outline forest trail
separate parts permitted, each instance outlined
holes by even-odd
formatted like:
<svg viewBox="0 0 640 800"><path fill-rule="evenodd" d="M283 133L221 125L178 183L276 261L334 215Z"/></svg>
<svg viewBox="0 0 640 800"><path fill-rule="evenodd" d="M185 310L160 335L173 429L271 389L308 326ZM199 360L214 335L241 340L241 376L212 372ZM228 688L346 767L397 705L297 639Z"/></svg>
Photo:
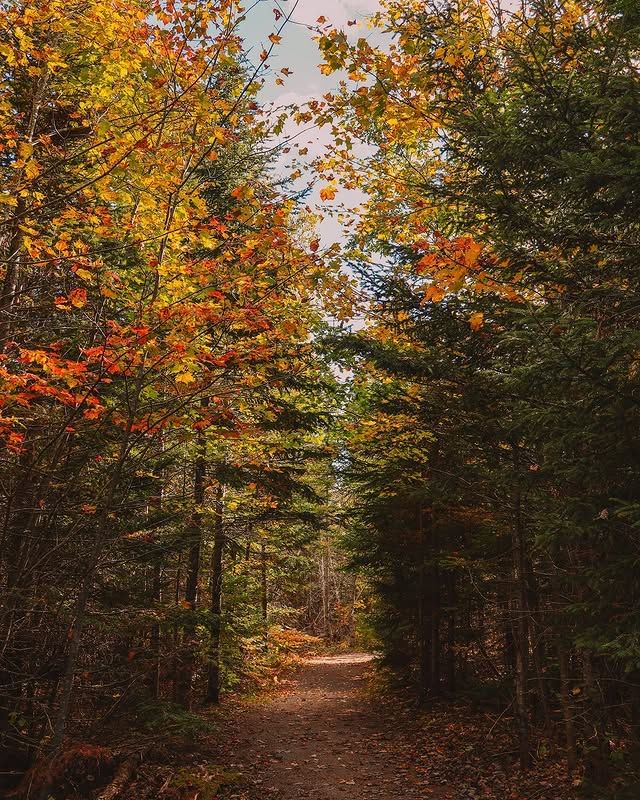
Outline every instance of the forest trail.
<svg viewBox="0 0 640 800"><path fill-rule="evenodd" d="M263 698L257 703L244 703L234 712L228 743L235 762L232 766L243 774L243 790L231 796L240 800L271 798L282 800L363 800L367 799L386 800L454 797L445 787L428 785L412 761L410 744L394 716L390 715L365 694L363 683L373 658L365 653L309 658L298 672L289 677L278 694Z"/></svg>

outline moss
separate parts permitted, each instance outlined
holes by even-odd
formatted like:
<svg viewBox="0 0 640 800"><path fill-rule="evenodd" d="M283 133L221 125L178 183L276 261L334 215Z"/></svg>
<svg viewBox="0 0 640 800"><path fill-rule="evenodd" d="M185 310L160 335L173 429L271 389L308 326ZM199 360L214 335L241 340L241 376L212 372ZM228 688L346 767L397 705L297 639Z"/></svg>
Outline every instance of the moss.
<svg viewBox="0 0 640 800"><path fill-rule="evenodd" d="M178 790L188 790L197 792L198 800L215 800L222 788L237 783L241 777L239 773L228 770L221 766L213 765L208 765L197 770L189 769L183 769L178 771L171 782L171 788Z"/></svg>

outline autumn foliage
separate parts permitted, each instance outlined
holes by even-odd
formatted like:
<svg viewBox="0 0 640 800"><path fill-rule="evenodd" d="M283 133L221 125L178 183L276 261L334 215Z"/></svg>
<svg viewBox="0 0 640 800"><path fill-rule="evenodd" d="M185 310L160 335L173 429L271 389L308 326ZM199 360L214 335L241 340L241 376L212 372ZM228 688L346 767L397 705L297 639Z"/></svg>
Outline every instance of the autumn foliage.
<svg viewBox="0 0 640 800"><path fill-rule="evenodd" d="M234 0L0 1L0 501L0 769L13 796L66 792L64 783L84 762L111 771L113 752L92 743L133 731L199 730L198 704L216 704L224 691L271 682L282 658L321 638L333 644L362 637L435 717L444 720L450 699L474 706L474 721L492 714L511 769L562 777L564 791L626 792L638 778L640 660L638 610L639 445L638 230L640 15L631 0L426 0L382 0L365 36L354 21L340 30L322 15L312 27L319 49L319 72L336 87L298 108L270 110L260 99L264 80L282 86L293 70L269 64L291 20L277 3L256 53L243 42L247 11ZM285 141L296 122L331 134L324 151ZM343 242L326 246L310 196L344 226ZM294 167L277 157L295 150Z"/></svg>
<svg viewBox="0 0 640 800"><path fill-rule="evenodd" d="M222 518L252 497L243 535L231 547L246 550L245 581L270 562L252 557L250 543L278 521L278 505L295 495L305 467L292 474L292 452L325 451L321 435L313 440L318 400L299 400L308 384L318 396L324 389L309 336L317 320L314 297L323 260L309 248L303 210L269 175L269 121L255 101L261 68L244 60L239 28L243 14L235 2L55 2L2 3L0 51L3 61L0 97L0 248L3 280L0 304L0 433L3 443L3 586L0 735L7 764L26 766L43 754L54 764L70 727L109 712L140 680L156 699L174 679L176 700L188 708L195 660L208 648L212 699L218 692ZM197 603L205 549L214 551L209 618ZM218 538L203 540L205 524ZM262 514L263 532L252 527ZM273 32L269 48L281 39Z"/></svg>

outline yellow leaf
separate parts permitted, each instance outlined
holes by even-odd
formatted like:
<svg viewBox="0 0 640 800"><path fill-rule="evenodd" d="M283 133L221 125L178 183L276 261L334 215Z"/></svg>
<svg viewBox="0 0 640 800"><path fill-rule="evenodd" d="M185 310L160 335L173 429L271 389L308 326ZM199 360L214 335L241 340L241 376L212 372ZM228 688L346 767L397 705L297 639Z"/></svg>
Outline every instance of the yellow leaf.
<svg viewBox="0 0 640 800"><path fill-rule="evenodd" d="M194 382L195 378L191 372L186 372L176 375L176 382L179 383L189 384Z"/></svg>
<svg viewBox="0 0 640 800"><path fill-rule="evenodd" d="M32 155L33 151L33 146L30 142L23 141L19 143L18 152L20 157L26 160Z"/></svg>
<svg viewBox="0 0 640 800"><path fill-rule="evenodd" d="M227 140L227 132L224 128L220 127L216 127L213 132L213 137L215 141L224 144Z"/></svg>
<svg viewBox="0 0 640 800"><path fill-rule="evenodd" d="M472 330L476 331L483 327L484 321L484 314L481 312L476 312L469 317L469 323L472 329Z"/></svg>
<svg viewBox="0 0 640 800"><path fill-rule="evenodd" d="M25 167L25 174L28 179L31 180L37 177L40 173L40 168L36 162L32 159L33 160L28 161Z"/></svg>

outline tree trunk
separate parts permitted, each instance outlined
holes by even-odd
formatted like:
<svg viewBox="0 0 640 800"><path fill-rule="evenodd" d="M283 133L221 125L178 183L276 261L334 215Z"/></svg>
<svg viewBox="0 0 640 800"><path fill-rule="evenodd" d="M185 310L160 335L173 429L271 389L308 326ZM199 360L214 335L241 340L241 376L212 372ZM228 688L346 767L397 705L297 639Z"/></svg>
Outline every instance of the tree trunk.
<svg viewBox="0 0 640 800"><path fill-rule="evenodd" d="M456 691L456 656L455 652L456 642L456 577L454 572L448 572L447 577L447 657L446 670L447 690L452 693Z"/></svg>
<svg viewBox="0 0 640 800"><path fill-rule="evenodd" d="M350 625L349 636L350 644L354 645L356 641L357 630L356 627L356 607L358 599L358 581L356 575L353 575L352 580L351 606L350 615Z"/></svg>
<svg viewBox="0 0 640 800"><path fill-rule="evenodd" d="M425 702L430 694L432 677L431 662L432 637L433 629L431 622L431 612L428 599L423 589L421 589L419 600L419 638L420 684L420 698L421 702Z"/></svg>
<svg viewBox="0 0 640 800"><path fill-rule="evenodd" d="M76 601L74 619L69 629L68 637L69 645L59 691L60 697L60 703L54 723L46 775L38 800L48 800L52 767L55 759L61 751L64 741L70 709L77 664L80 652L85 623L89 584L93 577L94 569L85 577Z"/></svg>
<svg viewBox="0 0 640 800"><path fill-rule="evenodd" d="M538 586L532 562L527 553L526 563L527 579L527 608L529 620L529 632L531 640L531 649L535 671L537 690L537 710L539 719L543 724L546 732L550 734L552 730L552 722L550 706L549 691L545 674L545 626L541 608Z"/></svg>
<svg viewBox="0 0 640 800"><path fill-rule="evenodd" d="M527 559L522 510L522 501L520 483L520 466L519 451L516 445L513 450L515 471L514 516L512 528L513 567L514 587L512 605L512 618L514 622L515 666L515 705L518 731L520 768L526 771L530 766L529 714L528 703L528 674L529 646L528 613Z"/></svg>
<svg viewBox="0 0 640 800"><path fill-rule="evenodd" d="M321 559L321 575L322 597L324 637L331 642L333 635L331 620L330 585L330 560L329 539L325 535L323 543L323 547Z"/></svg>
<svg viewBox="0 0 640 800"><path fill-rule="evenodd" d="M150 636L151 650L153 654L153 667L150 681L152 697L157 700L160 696L161 690L160 671L161 673L161 633L160 624L158 622L152 626ZM161 602L161 567L159 559L153 566L152 583L151 591L153 606L158 614Z"/></svg>
<svg viewBox="0 0 640 800"><path fill-rule="evenodd" d="M176 677L176 702L185 709L191 708L191 695L197 645L195 615L197 609L201 545L202 541L202 507L205 499L206 453L206 441L203 433L198 433L197 453L194 465L193 494L193 506L188 535L190 547L188 553L184 603L187 615L183 628L183 636L180 655L180 662Z"/></svg>
<svg viewBox="0 0 640 800"><path fill-rule="evenodd" d="M419 649L420 685L420 701L425 703L432 687L432 646L433 626L431 618L431 610L428 583L428 533L424 518L424 510L420 507L418 520L420 551L420 561L418 581L418 627Z"/></svg>
<svg viewBox="0 0 640 800"><path fill-rule="evenodd" d="M569 666L569 656L565 644L561 641L558 642L558 653L560 680L560 701L563 715L564 725L567 768L569 777L571 777L577 766L577 755L576 740L570 677Z"/></svg>
<svg viewBox="0 0 640 800"><path fill-rule="evenodd" d="M264 540L261 541L261 556L260 560L261 578L261 607L264 626L264 640L267 641L268 637L268 588L267 565L267 555L266 544Z"/></svg>
<svg viewBox="0 0 640 800"><path fill-rule="evenodd" d="M151 627L150 636L150 644L153 657L153 666L150 677L150 688L153 699L158 700L161 694L161 628L159 620ZM162 561L157 553L152 566L151 591L151 602L156 615L160 614L162 598ZM152 507L160 512L163 507L166 477L164 467L161 471L157 497L152 502ZM165 448L164 434L160 433L160 451L164 454Z"/></svg>
<svg viewBox="0 0 640 800"><path fill-rule="evenodd" d="M637 770L640 765L640 671L634 670L629 674L628 679L630 683L628 700L630 725L631 743L631 758L633 765Z"/></svg>
<svg viewBox="0 0 640 800"><path fill-rule="evenodd" d="M133 778L139 765L142 760L142 754L138 753L125 759L117 770L111 783L97 796L96 800L117 800L126 789Z"/></svg>
<svg viewBox="0 0 640 800"><path fill-rule="evenodd" d="M431 623L432 627L431 640L431 690L433 695L436 696L440 694L441 686L441 653L440 632L441 616L440 577L438 565L435 565L430 572L430 578L432 582L431 593Z"/></svg>
<svg viewBox="0 0 640 800"><path fill-rule="evenodd" d="M587 744L587 758L585 768L585 775L594 785L603 786L608 784L611 777L610 752L609 742L606 733L607 723L606 712L596 672L593 653L586 650L583 654L583 663L586 692L587 708L586 722L588 727L586 732Z"/></svg>
<svg viewBox="0 0 640 800"><path fill-rule="evenodd" d="M214 533L214 538L211 568L211 618L208 681L206 701L215 704L219 703L220 685L220 651L223 572L224 528L223 501L224 489L220 484L216 491Z"/></svg>
<svg viewBox="0 0 640 800"><path fill-rule="evenodd" d="M18 194L11 229L7 238L8 246L4 254L5 272L0 293L0 353L4 352L12 335L14 326L12 316L21 280L21 271L24 247L24 232L23 227L24 215L27 208L27 200ZM50 69L45 64L30 91L30 111L24 132L28 143L33 144L38 126L41 110L47 99L45 96L50 78ZM22 182L24 175L24 160L23 167L16 172L14 189Z"/></svg>

